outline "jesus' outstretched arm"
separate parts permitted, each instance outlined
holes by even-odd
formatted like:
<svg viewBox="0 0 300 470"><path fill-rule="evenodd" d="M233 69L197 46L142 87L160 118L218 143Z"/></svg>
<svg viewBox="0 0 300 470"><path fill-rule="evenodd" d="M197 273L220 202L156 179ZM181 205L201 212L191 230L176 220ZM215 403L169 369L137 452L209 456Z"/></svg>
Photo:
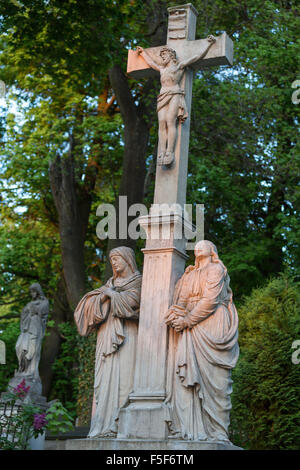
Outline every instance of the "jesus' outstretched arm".
<svg viewBox="0 0 300 470"><path fill-rule="evenodd" d="M142 56L149 66L155 70L160 72L160 67L141 46L137 46L137 50L138 54Z"/></svg>
<svg viewBox="0 0 300 470"><path fill-rule="evenodd" d="M180 62L179 67L181 69L182 69L201 59L205 57L208 51L211 47L216 41L216 39L214 36L210 35L209 35L207 39L208 43L207 47L200 53L202 54L198 54L190 58L185 61Z"/></svg>

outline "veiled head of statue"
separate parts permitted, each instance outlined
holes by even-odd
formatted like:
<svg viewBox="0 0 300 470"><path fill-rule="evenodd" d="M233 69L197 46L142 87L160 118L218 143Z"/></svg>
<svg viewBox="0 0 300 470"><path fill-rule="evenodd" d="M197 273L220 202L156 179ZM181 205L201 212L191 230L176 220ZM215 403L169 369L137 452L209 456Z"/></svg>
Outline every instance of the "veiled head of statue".
<svg viewBox="0 0 300 470"><path fill-rule="evenodd" d="M33 283L29 288L29 290L32 296L35 297L44 297L44 294L42 289L39 283Z"/></svg>
<svg viewBox="0 0 300 470"><path fill-rule="evenodd" d="M130 248L128 247L122 246L111 250L109 254L110 260L112 267L113 272L113 276L116 277L118 276L118 269L115 263L114 262L115 257L119 257L126 262L127 266L129 266L130 269L132 273L138 272L137 266L136 263L134 251Z"/></svg>
<svg viewBox="0 0 300 470"><path fill-rule="evenodd" d="M213 262L218 260L219 259L217 249L215 245L211 242L207 240L200 240L196 245L194 250L196 259L201 257L202 258L206 257L211 256Z"/></svg>

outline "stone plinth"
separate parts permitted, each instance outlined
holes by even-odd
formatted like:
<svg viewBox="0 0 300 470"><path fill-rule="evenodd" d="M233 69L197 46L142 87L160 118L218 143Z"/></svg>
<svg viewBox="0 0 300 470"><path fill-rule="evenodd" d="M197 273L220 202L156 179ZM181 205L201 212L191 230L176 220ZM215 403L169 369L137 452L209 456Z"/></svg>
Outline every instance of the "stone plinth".
<svg viewBox="0 0 300 470"><path fill-rule="evenodd" d="M157 439L164 441L168 435L166 408L164 404L166 397L166 391L165 387L166 377L167 349L167 326L165 322L165 316L171 301L176 281L183 274L186 257L184 249L185 241L182 231L186 234L193 230L190 222L184 219L181 214L173 213L169 209L157 214L153 207L149 216L144 216L139 219L140 224L147 234L146 248L144 250L144 264L141 297L138 339L134 385L133 391L129 396L129 405L120 410L118 425L118 439Z"/></svg>
<svg viewBox="0 0 300 470"><path fill-rule="evenodd" d="M14 376L9 382L8 386L7 391L11 392L20 384L23 379L25 379L25 385L30 387L29 392L27 392L26 397L24 401L26 403L30 402L43 407L47 407L47 402L46 398L42 396L42 386L41 382L40 377L35 377L31 375L25 375L16 371ZM5 394L8 392L3 392L1 396L2 399L5 400Z"/></svg>
<svg viewBox="0 0 300 470"><path fill-rule="evenodd" d="M64 450L103 450L124 451L122 450L131 451L141 450L160 451L166 450L179 451L190 451L213 450L242 450L242 449L228 442L220 441L192 441L171 439L160 441L156 440L124 439L110 439L107 438L103 439L78 439L66 440Z"/></svg>

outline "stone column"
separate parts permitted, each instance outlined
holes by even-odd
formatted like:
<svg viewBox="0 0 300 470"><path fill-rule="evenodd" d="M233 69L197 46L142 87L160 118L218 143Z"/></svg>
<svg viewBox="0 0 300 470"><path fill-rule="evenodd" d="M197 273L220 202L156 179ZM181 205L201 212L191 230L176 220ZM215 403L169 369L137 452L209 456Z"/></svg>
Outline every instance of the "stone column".
<svg viewBox="0 0 300 470"><path fill-rule="evenodd" d="M160 214L153 211L149 216L140 217L140 224L147 233L147 242L144 251L144 262L141 301L135 379L133 392L129 397L129 405L120 411L118 438L153 439L165 440L168 435L164 402L166 395L167 328L165 322L165 315L172 300L175 283L183 273L186 259L184 248L185 240L182 236L182 228L187 233L191 231L192 227L190 223L183 219L180 213L171 213L166 211Z"/></svg>
<svg viewBox="0 0 300 470"><path fill-rule="evenodd" d="M186 192L188 161L190 126L190 120L192 96L193 72L192 68L187 67L181 83L181 87L185 93L185 99L188 112L188 117L184 123L179 122L177 126L177 137L175 149L175 163L168 167L157 165L156 170L156 174L154 198L154 204L161 204L166 203L170 204L177 203L183 207L186 202ZM180 7L172 7L168 8L169 17L167 41L167 45L178 51L182 51L181 56L184 57L184 52L189 42L195 39L197 12L191 3ZM174 14L179 11L183 13Z"/></svg>

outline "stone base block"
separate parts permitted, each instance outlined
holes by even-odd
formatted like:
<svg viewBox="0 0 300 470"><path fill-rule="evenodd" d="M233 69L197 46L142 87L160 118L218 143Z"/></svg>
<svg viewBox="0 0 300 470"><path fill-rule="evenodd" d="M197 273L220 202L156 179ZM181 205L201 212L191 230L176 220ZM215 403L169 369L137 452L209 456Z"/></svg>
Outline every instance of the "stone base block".
<svg viewBox="0 0 300 470"><path fill-rule="evenodd" d="M147 408L145 403L140 403L136 402L120 410L118 432L117 440L125 440L138 439L150 441L153 438L160 441L164 441L168 437L168 432L166 420L166 414L165 407L160 403L153 403Z"/></svg>
<svg viewBox="0 0 300 470"><path fill-rule="evenodd" d="M29 386L30 388L24 400L25 404L30 402L45 408L47 407L47 402L46 398L42 396L42 386L40 378L29 375L25 375L16 371L14 376L9 382L7 389L7 391L11 392L20 384L23 379L25 379L25 387ZM1 399L5 400L5 391L1 395Z"/></svg>
<svg viewBox="0 0 300 470"><path fill-rule="evenodd" d="M141 450L160 451L164 450L181 451L221 450L241 450L243 449L228 442L216 441L193 441L170 439L162 441L154 440L124 439L114 439L106 438L92 439L86 438L88 439L76 439L66 440L64 450L91 450L134 451Z"/></svg>

